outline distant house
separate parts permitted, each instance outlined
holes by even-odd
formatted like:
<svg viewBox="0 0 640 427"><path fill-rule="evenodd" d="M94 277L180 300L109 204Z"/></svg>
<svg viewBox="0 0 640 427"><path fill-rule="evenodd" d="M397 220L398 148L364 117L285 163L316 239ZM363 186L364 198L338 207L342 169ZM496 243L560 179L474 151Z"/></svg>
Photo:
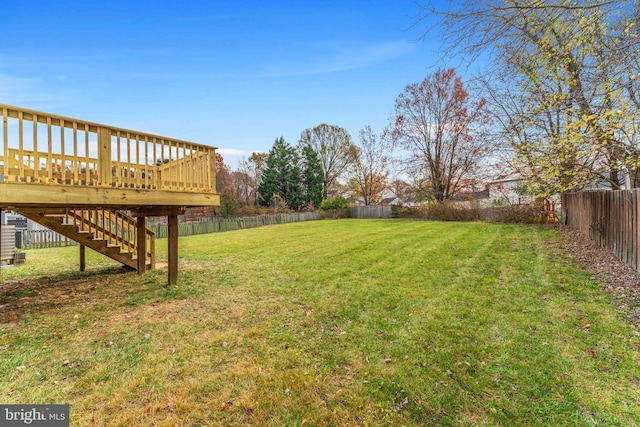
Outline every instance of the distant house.
<svg viewBox="0 0 640 427"><path fill-rule="evenodd" d="M510 176L502 178L496 179L486 184L486 189L488 192L488 203L492 205L516 205L530 203L533 201L533 197L528 195L523 195L519 190L522 186L524 182L522 178L514 176Z"/></svg>
<svg viewBox="0 0 640 427"><path fill-rule="evenodd" d="M518 190L525 181L517 176L501 175L490 181L484 185L484 189L480 191L470 191L461 194L454 199L461 200L474 200L483 207L525 204L533 201L533 197L521 194Z"/></svg>
<svg viewBox="0 0 640 427"><path fill-rule="evenodd" d="M378 205L401 206L414 206L414 201L411 199L404 200L399 197L390 189L386 189L381 192L379 200L377 203L371 203ZM356 206L360 206L365 204L363 197L358 197L355 201Z"/></svg>
<svg viewBox="0 0 640 427"><path fill-rule="evenodd" d="M11 212L7 212L4 216L4 220L3 224L11 225L15 226L16 231L37 230L48 230L45 226L34 222L28 219L21 215Z"/></svg>
<svg viewBox="0 0 640 427"><path fill-rule="evenodd" d="M600 190L612 190L612 186L610 182L603 178L598 179L594 181L597 181L584 187L581 191ZM620 189L622 190L631 188L630 176L627 170L622 170L619 176L619 181Z"/></svg>

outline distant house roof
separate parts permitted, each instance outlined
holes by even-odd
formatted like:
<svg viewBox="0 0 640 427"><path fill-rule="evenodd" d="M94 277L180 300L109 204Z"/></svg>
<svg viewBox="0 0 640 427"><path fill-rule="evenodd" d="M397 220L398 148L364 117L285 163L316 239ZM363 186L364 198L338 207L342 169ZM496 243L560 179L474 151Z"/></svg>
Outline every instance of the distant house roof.
<svg viewBox="0 0 640 427"><path fill-rule="evenodd" d="M385 205L389 205L390 204L398 198L396 197L389 197L382 199L382 200L381 204Z"/></svg>
<svg viewBox="0 0 640 427"><path fill-rule="evenodd" d="M510 176L508 177L498 178L487 183L487 186L491 186L493 184L501 184L505 183L518 182L524 180L520 177L514 176Z"/></svg>

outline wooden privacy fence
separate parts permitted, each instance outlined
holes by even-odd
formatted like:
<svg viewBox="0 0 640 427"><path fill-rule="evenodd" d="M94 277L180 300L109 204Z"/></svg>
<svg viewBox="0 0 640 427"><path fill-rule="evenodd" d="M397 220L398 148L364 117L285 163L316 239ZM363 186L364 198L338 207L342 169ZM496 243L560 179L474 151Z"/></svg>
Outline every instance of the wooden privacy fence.
<svg viewBox="0 0 640 427"><path fill-rule="evenodd" d="M186 236L228 231L271 225L321 219L319 213L315 212L306 212L304 213L278 214L268 215L247 216L216 219L197 223L183 223L178 225L180 236ZM148 227L156 232L156 238L166 238L168 235L168 229L166 223Z"/></svg>
<svg viewBox="0 0 640 427"><path fill-rule="evenodd" d="M367 206L355 206L349 208L351 218L390 218L392 213L392 206L388 205L381 206L373 205Z"/></svg>
<svg viewBox="0 0 640 427"><path fill-rule="evenodd" d="M590 191L562 194L562 222L586 235L600 246L609 250L618 258L640 272L640 231L638 215L640 211L640 189L607 191Z"/></svg>
<svg viewBox="0 0 640 427"><path fill-rule="evenodd" d="M178 225L179 232L179 236L186 236L211 233L220 232L271 225L321 219L319 213L315 212L307 212L303 213L279 214L269 215L247 216L227 218L219 218L197 223L182 223ZM77 245L75 241L69 239L51 230L26 230L21 232L21 247L24 249L31 249ZM167 224L159 224L154 226L148 226L155 234L156 238L168 238L168 228Z"/></svg>

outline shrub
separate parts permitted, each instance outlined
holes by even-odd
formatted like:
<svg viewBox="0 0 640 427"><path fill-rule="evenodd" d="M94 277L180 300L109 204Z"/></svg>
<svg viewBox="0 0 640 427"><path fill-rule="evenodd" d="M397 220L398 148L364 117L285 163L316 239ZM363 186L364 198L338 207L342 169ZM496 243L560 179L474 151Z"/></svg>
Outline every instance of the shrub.
<svg viewBox="0 0 640 427"><path fill-rule="evenodd" d="M320 213L320 218L323 219L334 219L349 218L351 217L350 210L347 208L343 209L329 209L321 210Z"/></svg>
<svg viewBox="0 0 640 427"><path fill-rule="evenodd" d="M392 211L391 216L394 218L406 218L411 216L411 213L409 208L404 206L392 206Z"/></svg>
<svg viewBox="0 0 640 427"><path fill-rule="evenodd" d="M238 208L237 215L256 215L273 214L273 209L266 207L260 207L253 205L246 205Z"/></svg>
<svg viewBox="0 0 640 427"><path fill-rule="evenodd" d="M305 207L303 211L306 212L314 212L316 211L315 206L313 202L314 201L310 201L308 205Z"/></svg>
<svg viewBox="0 0 640 427"><path fill-rule="evenodd" d="M237 202L233 195L229 189L225 189L222 193L220 197L220 212L221 216L227 218L236 214L237 208Z"/></svg>
<svg viewBox="0 0 640 427"><path fill-rule="evenodd" d="M482 213L477 203L470 202L468 206L459 202L443 201L445 202L432 202L420 209L423 218L431 220L446 221L472 221L482 219Z"/></svg>
<svg viewBox="0 0 640 427"><path fill-rule="evenodd" d="M272 210L274 214L277 213L289 213L292 211L291 210L287 204L283 197L282 197L278 194L274 193L272 197L272 201L273 205Z"/></svg>
<svg viewBox="0 0 640 427"><path fill-rule="evenodd" d="M324 200L320 206L320 210L346 209L348 207L348 203L347 199L341 196L338 196Z"/></svg>
<svg viewBox="0 0 640 427"><path fill-rule="evenodd" d="M492 222L503 223L536 224L548 222L548 214L546 213L542 204L528 204L526 205L514 205L487 209L486 216L486 220Z"/></svg>
<svg viewBox="0 0 640 427"><path fill-rule="evenodd" d="M482 221L500 223L537 224L549 222L549 215L545 212L543 203L534 204L518 205L496 206L484 208L480 208L476 202L460 202L447 201L443 202L432 202L427 205L416 207L406 207L398 206L392 208L392 217L397 218L408 218L423 219L441 221Z"/></svg>

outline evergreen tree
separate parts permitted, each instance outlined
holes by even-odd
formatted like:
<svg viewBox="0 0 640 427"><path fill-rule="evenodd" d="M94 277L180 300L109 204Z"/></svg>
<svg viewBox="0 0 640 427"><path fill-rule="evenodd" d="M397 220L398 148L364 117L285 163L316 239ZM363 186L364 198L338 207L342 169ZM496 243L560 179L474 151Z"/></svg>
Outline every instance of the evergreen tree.
<svg viewBox="0 0 640 427"><path fill-rule="evenodd" d="M227 187L222 193L220 199L220 213L223 217L227 218L235 214L237 210L237 202L231 191Z"/></svg>
<svg viewBox="0 0 640 427"><path fill-rule="evenodd" d="M275 142L269 153L266 163L265 169L262 176L262 181L258 187L259 196L258 199L258 205L268 207L273 205L273 195L276 194L280 196L290 208L297 210L304 206L304 197L301 182L301 174L299 164L299 158L296 152L289 144L285 142L284 138L280 137Z"/></svg>
<svg viewBox="0 0 640 427"><path fill-rule="evenodd" d="M323 181L324 179L322 165L316 151L309 145L303 145L301 151L301 156L302 184L304 192L304 202L307 207L311 202L316 208L321 205L323 197Z"/></svg>

